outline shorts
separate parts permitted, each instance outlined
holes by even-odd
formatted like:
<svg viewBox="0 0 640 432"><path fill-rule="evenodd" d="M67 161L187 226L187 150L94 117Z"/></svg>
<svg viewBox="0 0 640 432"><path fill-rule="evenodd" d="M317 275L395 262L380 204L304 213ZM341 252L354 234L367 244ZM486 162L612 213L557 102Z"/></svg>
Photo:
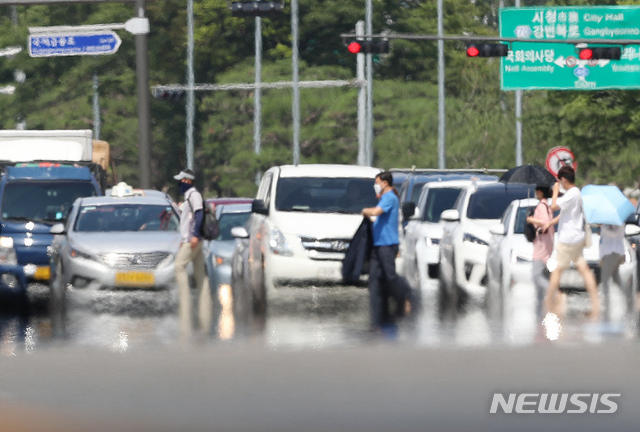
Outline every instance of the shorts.
<svg viewBox="0 0 640 432"><path fill-rule="evenodd" d="M557 263L558 261L557 269L565 270L569 268L572 261L576 266L582 262L586 264L586 262L583 256L584 242L580 242L575 244L569 244L557 243Z"/></svg>

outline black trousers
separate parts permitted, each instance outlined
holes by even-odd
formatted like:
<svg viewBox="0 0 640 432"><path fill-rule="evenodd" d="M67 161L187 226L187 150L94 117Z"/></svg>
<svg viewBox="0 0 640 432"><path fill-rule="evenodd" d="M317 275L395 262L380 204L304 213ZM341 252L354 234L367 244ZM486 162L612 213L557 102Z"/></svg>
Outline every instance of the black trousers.
<svg viewBox="0 0 640 432"><path fill-rule="evenodd" d="M398 251L398 245L391 245L389 246L374 246L371 252L369 274L369 285L370 311L371 323L373 327L379 327L387 323L392 319L388 306L388 299L391 295L395 300L397 307L396 312L396 316L402 316L404 313L404 305L406 300L413 302L412 288L407 281L396 273L395 261Z"/></svg>

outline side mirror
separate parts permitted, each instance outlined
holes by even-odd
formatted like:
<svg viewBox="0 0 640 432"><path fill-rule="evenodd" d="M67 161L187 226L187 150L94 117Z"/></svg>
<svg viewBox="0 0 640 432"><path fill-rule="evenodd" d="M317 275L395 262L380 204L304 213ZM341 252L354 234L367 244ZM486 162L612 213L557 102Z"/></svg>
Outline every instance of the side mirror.
<svg viewBox="0 0 640 432"><path fill-rule="evenodd" d="M447 222L455 222L460 220L460 218L458 210L454 209L450 209L443 211L441 214L441 219Z"/></svg>
<svg viewBox="0 0 640 432"><path fill-rule="evenodd" d="M490 230L491 234L499 235L503 236L506 235L506 228L504 225L500 224L490 227Z"/></svg>
<svg viewBox="0 0 640 432"><path fill-rule="evenodd" d="M410 201L407 201L402 204L402 211L403 217L405 221L409 219L414 216L416 209L416 204Z"/></svg>
<svg viewBox="0 0 640 432"><path fill-rule="evenodd" d="M628 224L640 225L640 214L636 213L632 213L626 220L625 223Z"/></svg>
<svg viewBox="0 0 640 432"><path fill-rule="evenodd" d="M626 225L625 226L625 236L635 236L640 234L640 226L633 224L628 224Z"/></svg>
<svg viewBox="0 0 640 432"><path fill-rule="evenodd" d="M54 235L66 234L65 233L65 228L64 224L60 223L56 223L58 224L55 224L51 227L49 232Z"/></svg>
<svg viewBox="0 0 640 432"><path fill-rule="evenodd" d="M249 238L249 234L245 228L241 226L236 226L238 227L233 227L231 230L231 235L235 238L241 239L245 239Z"/></svg>
<svg viewBox="0 0 640 432"><path fill-rule="evenodd" d="M266 208L263 200L254 199L252 202L252 212L264 215L268 215L270 213L269 212L268 208Z"/></svg>

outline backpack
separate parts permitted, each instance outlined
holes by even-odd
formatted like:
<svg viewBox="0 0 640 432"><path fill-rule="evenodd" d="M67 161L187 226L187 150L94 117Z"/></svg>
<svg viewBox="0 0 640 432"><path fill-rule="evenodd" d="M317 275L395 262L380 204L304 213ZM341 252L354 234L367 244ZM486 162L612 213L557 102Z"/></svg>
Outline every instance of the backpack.
<svg viewBox="0 0 640 432"><path fill-rule="evenodd" d="M525 222L524 231L525 238L530 242L533 242L535 239L537 234L537 230L535 226L531 223ZM531 216L533 216L535 212L535 208L529 208L526 213L526 218L525 220ZM547 212L549 209L548 204L544 202L541 202L537 205L544 204L547 208Z"/></svg>
<svg viewBox="0 0 640 432"><path fill-rule="evenodd" d="M211 211L210 207L203 201L203 219L200 228L199 232L199 236L205 240L212 240L216 239L219 235L219 222L215 216L215 213ZM190 199L186 199L193 213L195 213L191 204Z"/></svg>
<svg viewBox="0 0 640 432"><path fill-rule="evenodd" d="M524 235L526 239L530 242L532 242L536 239L537 230L533 223L525 222L524 231ZM527 210L526 215L527 219L534 214L535 210L535 209L532 208Z"/></svg>

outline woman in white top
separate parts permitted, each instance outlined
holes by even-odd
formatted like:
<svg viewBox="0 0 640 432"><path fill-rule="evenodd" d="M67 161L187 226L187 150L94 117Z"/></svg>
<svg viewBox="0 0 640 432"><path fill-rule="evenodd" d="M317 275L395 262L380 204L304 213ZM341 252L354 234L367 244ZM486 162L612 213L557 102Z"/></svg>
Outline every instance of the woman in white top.
<svg viewBox="0 0 640 432"><path fill-rule="evenodd" d="M619 267L624 258L624 225L602 225L600 229L600 243L599 248L601 271L601 275L602 291L604 296L605 308L605 320L609 321L610 315L610 291L609 287L610 281L612 278L616 285L622 289L622 283L619 271Z"/></svg>

